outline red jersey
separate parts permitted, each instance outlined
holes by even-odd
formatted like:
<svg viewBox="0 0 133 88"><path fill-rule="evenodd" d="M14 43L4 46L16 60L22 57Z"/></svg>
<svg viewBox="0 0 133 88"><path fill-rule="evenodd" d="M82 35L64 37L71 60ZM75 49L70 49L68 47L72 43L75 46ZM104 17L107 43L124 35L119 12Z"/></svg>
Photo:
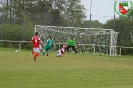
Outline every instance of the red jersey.
<svg viewBox="0 0 133 88"><path fill-rule="evenodd" d="M40 37L35 35L35 36L32 37L31 42L33 43L33 47L39 48L40 42Z"/></svg>
<svg viewBox="0 0 133 88"><path fill-rule="evenodd" d="M61 53L64 54L65 52L66 46L64 44L63 47L61 49Z"/></svg>

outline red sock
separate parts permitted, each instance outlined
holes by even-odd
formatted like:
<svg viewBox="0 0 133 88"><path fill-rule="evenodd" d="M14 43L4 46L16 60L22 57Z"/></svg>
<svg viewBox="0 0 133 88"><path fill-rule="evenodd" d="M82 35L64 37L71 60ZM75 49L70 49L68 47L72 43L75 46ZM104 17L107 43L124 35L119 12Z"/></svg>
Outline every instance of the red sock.
<svg viewBox="0 0 133 88"><path fill-rule="evenodd" d="M37 57L39 54L37 53L33 56Z"/></svg>
<svg viewBox="0 0 133 88"><path fill-rule="evenodd" d="M34 52L34 50L32 50L32 55Z"/></svg>

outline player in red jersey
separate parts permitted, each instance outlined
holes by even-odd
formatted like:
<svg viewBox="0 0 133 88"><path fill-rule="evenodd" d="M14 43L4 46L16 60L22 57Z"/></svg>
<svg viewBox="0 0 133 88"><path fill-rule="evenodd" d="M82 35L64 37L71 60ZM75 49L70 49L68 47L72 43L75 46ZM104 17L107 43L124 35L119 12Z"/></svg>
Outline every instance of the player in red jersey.
<svg viewBox="0 0 133 88"><path fill-rule="evenodd" d="M60 51L59 49L58 52L57 57L61 57L62 54L65 54L66 45L61 45L60 47Z"/></svg>
<svg viewBox="0 0 133 88"><path fill-rule="evenodd" d="M32 36L31 42L33 46L34 55L33 53L34 62L35 60L36 62L36 57L39 55L40 51L40 36L39 38L38 33L37 31L33 37Z"/></svg>
<svg viewBox="0 0 133 88"><path fill-rule="evenodd" d="M65 54L66 45L63 45L61 49L61 53L64 54Z"/></svg>

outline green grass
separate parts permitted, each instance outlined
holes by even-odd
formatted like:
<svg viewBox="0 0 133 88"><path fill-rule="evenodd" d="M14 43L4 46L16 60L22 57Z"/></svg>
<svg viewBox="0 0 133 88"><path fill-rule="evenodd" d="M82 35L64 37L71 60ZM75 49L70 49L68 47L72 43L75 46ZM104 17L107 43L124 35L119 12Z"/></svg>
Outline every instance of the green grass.
<svg viewBox="0 0 133 88"><path fill-rule="evenodd" d="M64 56L60 57L56 57L57 53L51 52L50 52L48 57L44 56L41 56L37 57L37 61L35 62L30 54L32 52L30 51L22 51L17 54L15 54L15 50L5 50L0 51L0 88L133 88L133 57L131 56L112 57L108 56L97 56L90 54L80 54L78 55L70 53L71 54L65 54Z"/></svg>

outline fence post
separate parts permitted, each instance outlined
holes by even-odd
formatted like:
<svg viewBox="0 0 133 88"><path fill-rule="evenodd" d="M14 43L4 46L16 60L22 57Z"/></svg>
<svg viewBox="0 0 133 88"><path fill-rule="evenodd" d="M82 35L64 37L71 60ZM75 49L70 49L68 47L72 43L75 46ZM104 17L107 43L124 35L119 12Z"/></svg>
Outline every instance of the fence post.
<svg viewBox="0 0 133 88"><path fill-rule="evenodd" d="M95 45L93 46L94 50L94 55L95 53Z"/></svg>
<svg viewBox="0 0 133 88"><path fill-rule="evenodd" d="M21 42L20 40L19 49L19 53L21 49Z"/></svg>
<svg viewBox="0 0 133 88"><path fill-rule="evenodd" d="M121 45L120 48L120 54L119 54L121 57Z"/></svg>

